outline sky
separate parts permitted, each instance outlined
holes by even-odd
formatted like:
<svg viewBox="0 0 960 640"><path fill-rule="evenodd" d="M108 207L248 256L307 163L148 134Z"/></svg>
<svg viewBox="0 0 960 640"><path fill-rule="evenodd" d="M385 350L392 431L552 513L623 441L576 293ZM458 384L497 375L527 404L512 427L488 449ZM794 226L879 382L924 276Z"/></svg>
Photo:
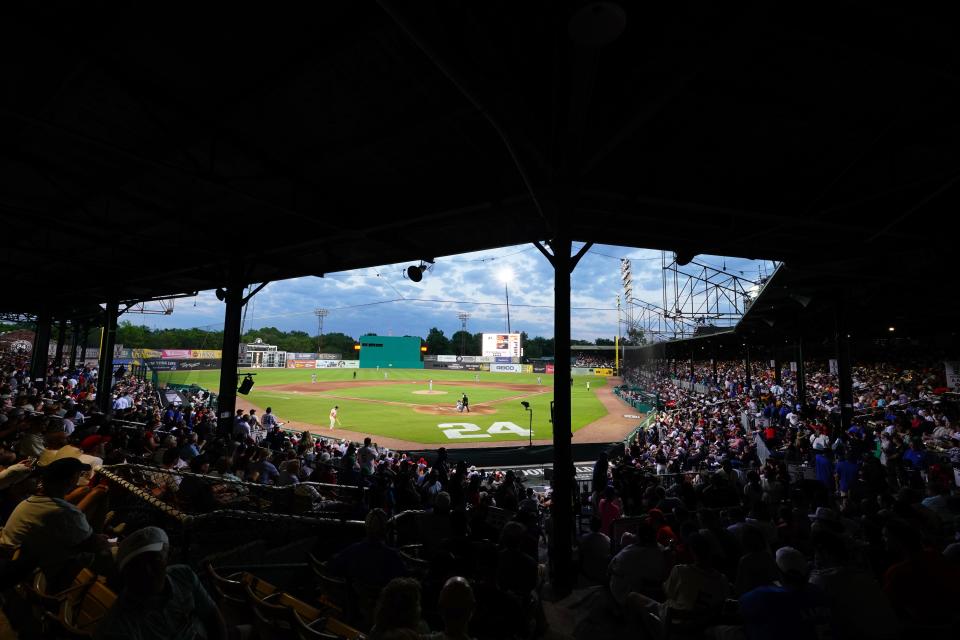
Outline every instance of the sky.
<svg viewBox="0 0 960 640"><path fill-rule="evenodd" d="M426 336L432 326L441 329L448 337L461 328L458 313L469 312L468 332L503 332L507 329L505 289L499 276L504 270L514 273L508 285L510 326L513 332L525 331L529 336L553 337L553 269L544 256L531 244L437 258L418 284L407 279L405 273L411 262L328 274L322 278L309 276L270 283L251 300L244 317L244 330L273 326L285 331L299 329L316 336L319 326L313 310L324 307L330 313L324 320L323 333L339 332L355 337L365 334ZM571 337L593 341L598 337L613 338L618 332L617 294L622 294L619 258L629 258L632 263L634 298L662 305L661 251L605 245L594 245L584 256L571 276ZM176 299L173 315L129 315L122 319L156 328L222 328L224 306L210 290L191 298ZM760 271L771 272L771 263L743 259L700 256L695 260L755 278ZM574 253L583 245L576 243Z"/></svg>

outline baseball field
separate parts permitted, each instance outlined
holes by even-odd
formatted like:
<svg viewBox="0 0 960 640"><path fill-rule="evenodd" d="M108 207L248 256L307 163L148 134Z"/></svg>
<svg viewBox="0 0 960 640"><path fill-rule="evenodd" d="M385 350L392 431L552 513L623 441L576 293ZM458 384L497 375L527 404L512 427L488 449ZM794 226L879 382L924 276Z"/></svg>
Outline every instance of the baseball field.
<svg viewBox="0 0 960 640"><path fill-rule="evenodd" d="M255 385L249 396L238 396L238 408L257 408L260 415L269 406L287 428L304 429L336 437L357 438L370 434L389 446L440 445L455 446L501 446L512 440L518 444L528 442L532 414L533 442L548 443L553 435L550 410L554 381L552 375L429 370L323 369L255 369ZM636 425L636 420L623 415L627 407L614 396L606 378L595 376L575 376L572 388L572 426L575 441L613 441ZM160 372L160 382L195 384L215 392L219 385L219 371ZM338 405L338 422L333 430L329 430L329 412ZM457 403L464 393L469 399L469 411L458 411ZM520 402L529 402L530 413Z"/></svg>

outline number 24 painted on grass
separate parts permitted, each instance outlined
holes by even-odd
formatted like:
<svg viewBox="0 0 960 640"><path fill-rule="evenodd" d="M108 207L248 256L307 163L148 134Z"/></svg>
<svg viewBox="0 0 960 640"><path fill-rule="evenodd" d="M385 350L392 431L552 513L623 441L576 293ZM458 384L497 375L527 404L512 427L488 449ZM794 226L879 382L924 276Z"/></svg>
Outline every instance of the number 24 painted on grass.
<svg viewBox="0 0 960 640"><path fill-rule="evenodd" d="M529 430L522 428L511 422L496 422L488 429L486 433L482 433L480 427L474 424L458 422L459 423L442 423L437 426L443 430L447 438L452 439L483 438L488 438L492 435L514 435L527 438L530 434Z"/></svg>

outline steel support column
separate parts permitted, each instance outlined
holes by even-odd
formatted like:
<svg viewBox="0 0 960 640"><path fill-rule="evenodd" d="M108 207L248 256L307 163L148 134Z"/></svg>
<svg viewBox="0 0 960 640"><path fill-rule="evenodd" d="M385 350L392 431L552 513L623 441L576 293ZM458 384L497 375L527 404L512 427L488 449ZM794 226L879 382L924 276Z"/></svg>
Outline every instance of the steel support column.
<svg viewBox="0 0 960 640"><path fill-rule="evenodd" d="M746 382L746 390L749 396L752 385L752 380L751 361L749 344L745 344L745 360Z"/></svg>
<svg viewBox="0 0 960 640"><path fill-rule="evenodd" d="M229 436L233 430L233 417L235 412L238 381L237 371L239 358L239 344L241 336L241 326L243 302L243 285L235 273L226 289L224 299L225 305L224 328L222 350L222 359L218 397L218 434Z"/></svg>
<svg viewBox="0 0 960 640"><path fill-rule="evenodd" d="M796 379L797 385L797 401L801 406L802 410L805 415L807 403L805 371L803 349L803 337L799 335L796 345L797 371Z"/></svg>
<svg viewBox="0 0 960 640"><path fill-rule="evenodd" d="M82 325L75 321L71 322L72 328L72 332L70 346L69 370L74 370L76 366L77 356L77 349L79 340L79 336Z"/></svg>
<svg viewBox="0 0 960 640"><path fill-rule="evenodd" d="M65 343L66 333L66 318L61 318L59 322L54 362L57 369L62 369L63 353L63 348Z"/></svg>
<svg viewBox="0 0 960 640"><path fill-rule="evenodd" d="M36 329L32 354L30 374L33 385L40 386L45 382L48 360L49 345L51 334L51 315L48 311L44 310L37 313L36 325Z"/></svg>
<svg viewBox="0 0 960 640"><path fill-rule="evenodd" d="M552 520L553 528L550 551L551 584L558 594L568 594L573 587L572 539L574 531L573 522L573 466L571 436L571 399L570 336L571 326L570 277L572 268L571 253L571 241L569 237L559 237L552 242L555 282L555 312L554 316L555 354L553 442L554 447Z"/></svg>
<svg viewBox="0 0 960 640"><path fill-rule="evenodd" d="M85 366L87 349L88 346L89 334L91 328L89 324L85 322L81 326L80 346L81 346L79 358L81 366Z"/></svg>
<svg viewBox="0 0 960 640"><path fill-rule="evenodd" d="M116 300L112 300L107 303L104 315L104 322L99 354L98 377L96 399L99 410L106 415L112 409L113 353L116 340L117 322L119 311L119 305Z"/></svg>
<svg viewBox="0 0 960 640"><path fill-rule="evenodd" d="M837 303L836 312L835 337L838 366L840 405L840 427L845 432L852 426L853 414L853 398L850 341L848 330L847 314L845 301Z"/></svg>

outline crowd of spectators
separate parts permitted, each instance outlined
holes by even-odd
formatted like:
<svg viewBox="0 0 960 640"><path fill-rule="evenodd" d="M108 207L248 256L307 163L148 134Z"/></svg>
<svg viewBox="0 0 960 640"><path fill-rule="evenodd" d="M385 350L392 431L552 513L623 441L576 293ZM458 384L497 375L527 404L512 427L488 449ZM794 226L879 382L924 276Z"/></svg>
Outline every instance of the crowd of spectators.
<svg viewBox="0 0 960 640"><path fill-rule="evenodd" d="M328 549L331 570L347 580L358 575L378 589L409 573L397 562L397 550L385 545L380 519L405 515L404 531L420 546L418 556L437 565L436 605L427 606L436 628L465 626L474 608L487 613L472 626L492 625L527 630L538 626L536 591L542 584L539 545L543 538L541 511L544 498L525 488L514 473L485 473L461 461L452 463L442 448L428 459L377 446L369 437L358 443L288 429L270 410L238 410L230 429L220 429L205 392L195 390L166 395L121 370L113 372L111 409L106 415L97 410L96 391L99 373L95 367L51 367L41 384L31 382L25 359L0 359L0 537L3 585L26 579L35 568L41 570L52 592L68 586L82 567L113 578L137 594L134 602L164 589L165 580L188 601L202 604L190 626L205 629L207 637L216 637L222 618L212 615L191 568L166 564L170 543L166 538L152 545L159 550L150 562L132 561L133 573L118 564L130 532L112 500L120 490L101 469L111 469L167 505L187 513L204 513L221 508L255 508L302 514L340 512L344 518L367 520L371 538L363 549ZM118 611L103 624L117 626L104 637L129 636L139 619ZM264 500L258 486L291 492L297 500ZM471 609L455 616L444 605L455 600ZM168 616L170 611L153 596L152 604ZM351 495L326 491L333 488L353 488Z"/></svg>
<svg viewBox="0 0 960 640"><path fill-rule="evenodd" d="M620 393L659 397L664 409L616 455L598 459L584 506L591 528L576 544L580 583L601 585L612 618L648 632L676 623L721 629L735 637L809 637L829 628L838 637L892 637L923 629L945 630L958 621L950 604L960 593L957 534L960 517L954 468L960 466L957 410L934 367L877 365L854 367L855 418L851 428L840 430L837 379L826 370L808 369L808 405L798 407L795 376L785 369L778 384L771 370L755 371L749 386L740 363L719 363L716 381L711 366L690 368L661 364L630 372ZM178 607L191 603L190 627L216 638L227 627L191 567L168 563L170 542L162 531L126 530L111 501L118 490L99 467L137 469L126 477L164 503L189 513L204 513L224 507L329 514L366 521L367 538L350 546L322 548L330 574L373 589L377 607L353 621L376 637L534 636L546 627L541 603L551 495L526 488L519 473L484 473L443 449L424 457L377 446L370 437L356 443L289 429L270 410L240 409L226 430L219 427L205 392L182 392L177 400L120 371L114 372L110 412L103 414L96 409L96 368L51 368L42 384L31 383L23 360L0 360L0 541L3 583L9 585L40 568L52 588L65 587L82 567L116 579L122 599L98 632L105 637L135 637L145 620L168 620L171 604L158 595L173 589ZM294 501L252 499L257 487L294 494ZM403 548L413 544L417 560L430 566L416 580ZM160 618L134 615L143 605L158 610ZM351 487L352 498L327 489ZM784 629L783 619L799 621Z"/></svg>
<svg viewBox="0 0 960 640"><path fill-rule="evenodd" d="M628 371L623 396L657 397L664 407L648 429L639 432L619 458L599 460L595 468L592 497L593 530L580 545L585 574L606 583L621 612L634 624L647 629L652 620L679 619L751 637L847 637L878 638L957 629L958 616L951 604L960 594L960 499L957 495L960 442L957 405L944 386L942 369L917 363L864 365L853 368L854 416L852 427L840 429L838 379L826 369L807 368L807 406L799 405L795 375L785 369L778 384L773 370L754 370L749 386L742 363L718 363L716 380L711 364L690 370L687 363L650 362L646 368ZM602 552L610 544L613 556Z"/></svg>
<svg viewBox="0 0 960 640"><path fill-rule="evenodd" d="M580 353L575 353L572 358L572 366L579 368L607 368L612 369L615 365L613 356L582 352Z"/></svg>

